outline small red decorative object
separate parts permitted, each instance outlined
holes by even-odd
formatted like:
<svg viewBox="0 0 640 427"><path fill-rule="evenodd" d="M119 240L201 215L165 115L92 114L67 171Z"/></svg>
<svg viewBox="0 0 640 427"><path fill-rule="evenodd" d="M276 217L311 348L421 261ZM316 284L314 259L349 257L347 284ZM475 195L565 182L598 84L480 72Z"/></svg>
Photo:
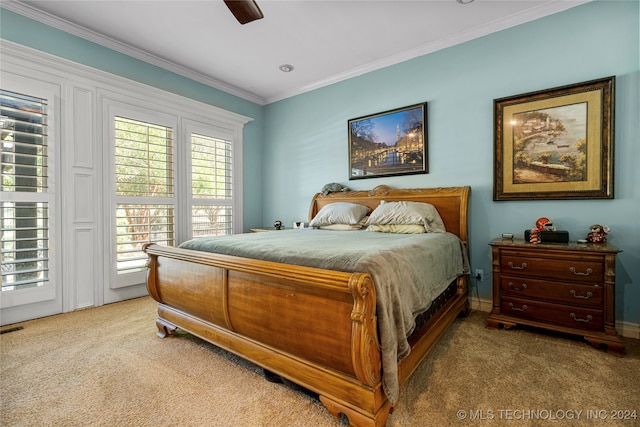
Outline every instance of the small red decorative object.
<svg viewBox="0 0 640 427"><path fill-rule="evenodd" d="M590 227L590 231L587 237L587 241L593 243L602 243L606 242L606 236L610 229L605 225L594 224Z"/></svg>
<svg viewBox="0 0 640 427"><path fill-rule="evenodd" d="M540 243L539 232L540 230L536 228L537 229L531 229L530 236L530 243L535 244L536 244Z"/></svg>
<svg viewBox="0 0 640 427"><path fill-rule="evenodd" d="M543 231L541 230L545 230L545 225L552 222L547 218L545 217L540 217L542 218L537 219L535 224L537 229L538 230Z"/></svg>

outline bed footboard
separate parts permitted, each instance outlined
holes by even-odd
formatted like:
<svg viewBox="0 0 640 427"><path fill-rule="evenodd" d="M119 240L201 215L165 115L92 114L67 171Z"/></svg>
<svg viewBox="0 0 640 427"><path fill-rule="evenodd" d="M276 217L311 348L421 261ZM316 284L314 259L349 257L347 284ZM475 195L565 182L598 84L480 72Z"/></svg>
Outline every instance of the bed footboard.
<svg viewBox="0 0 640 427"><path fill-rule="evenodd" d="M362 273L345 273L148 244L143 249L148 255L147 286L150 294L158 303L158 335L162 337L172 333L177 327L229 351L319 394L322 402L335 417L344 412L354 425L384 425L390 408L381 386L381 360L376 325L376 301L374 285L370 275Z"/></svg>

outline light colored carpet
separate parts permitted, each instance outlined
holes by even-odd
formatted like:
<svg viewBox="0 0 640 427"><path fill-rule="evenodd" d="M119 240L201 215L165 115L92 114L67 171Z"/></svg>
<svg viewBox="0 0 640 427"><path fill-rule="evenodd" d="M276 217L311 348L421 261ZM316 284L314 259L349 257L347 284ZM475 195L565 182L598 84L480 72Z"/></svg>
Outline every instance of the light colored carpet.
<svg viewBox="0 0 640 427"><path fill-rule="evenodd" d="M276 384L265 381L259 368L185 333L161 339L155 335L155 302L147 297L22 323L25 329L1 335L1 426L346 426L347 420L334 420L319 401L292 384ZM388 421L387 426L449 426L492 425L505 426L640 426L640 340L625 339L628 354L623 358L616 358L577 339L521 329L491 331L485 328L486 313L474 312L466 319L457 319L403 388L399 403ZM636 411L636 419L613 421L614 411Z"/></svg>

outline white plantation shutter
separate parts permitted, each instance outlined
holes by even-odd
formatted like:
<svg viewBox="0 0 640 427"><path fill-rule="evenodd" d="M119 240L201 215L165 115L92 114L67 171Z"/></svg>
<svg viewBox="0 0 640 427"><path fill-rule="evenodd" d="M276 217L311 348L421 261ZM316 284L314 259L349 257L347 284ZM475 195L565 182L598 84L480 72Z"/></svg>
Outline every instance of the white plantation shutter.
<svg viewBox="0 0 640 427"><path fill-rule="evenodd" d="M174 193L173 168L173 133L171 128L120 117L115 117L115 137L116 195L131 196L170 197Z"/></svg>
<svg viewBox="0 0 640 427"><path fill-rule="evenodd" d="M195 134L191 134L192 156L192 196L196 198L232 199L232 157L231 142L226 140Z"/></svg>
<svg viewBox="0 0 640 427"><path fill-rule="evenodd" d="M206 227L233 222L235 232L242 232L242 144L244 127L252 118L158 88L97 70L9 43L1 43L0 74L0 324L7 324L145 295L146 258L140 250L143 240L175 246L191 237L191 140L187 127L195 124L198 128L188 130L233 142L234 160L233 192L239 194L230 210L225 206L212 209L208 199L196 204L207 219ZM116 139L121 145L118 150L118 181L116 177ZM137 162L137 167L132 174L129 167Z"/></svg>
<svg viewBox="0 0 640 427"><path fill-rule="evenodd" d="M0 225L2 233L2 292L47 286L49 282L49 207L52 195L48 191L47 105L46 100L3 90L0 92L1 118L1 189L3 196L0 208Z"/></svg>
<svg viewBox="0 0 640 427"><path fill-rule="evenodd" d="M150 242L162 245L174 245L175 238L174 227L175 218L173 201L175 181L173 174L174 165L173 154L174 150L173 129L169 127L117 116L114 118L115 141L116 241L116 270L118 275L144 271L147 257L141 249L144 243Z"/></svg>
<svg viewBox="0 0 640 427"><path fill-rule="evenodd" d="M130 204L118 204L116 208L117 262L116 270L118 274L140 271L144 270L147 257L141 249L144 243L150 242L166 246L174 244L174 209L172 205Z"/></svg>
<svg viewBox="0 0 640 427"><path fill-rule="evenodd" d="M232 169L232 143L228 140L195 133L191 133L191 184L192 210L191 214L192 228L191 233L194 238L207 236L231 234L233 223L232 208L233 192Z"/></svg>
<svg viewBox="0 0 640 427"><path fill-rule="evenodd" d="M235 215L241 208L238 202L237 176L233 173L238 161L235 155L237 148L234 144L235 132L207 123L178 117L166 112L157 112L115 103L106 105L111 127L108 136L111 142L112 164L111 184L113 217L111 230L112 252L110 270L111 289L115 289L144 283L147 257L141 248L146 242L174 247L187 239L230 234L241 228Z"/></svg>

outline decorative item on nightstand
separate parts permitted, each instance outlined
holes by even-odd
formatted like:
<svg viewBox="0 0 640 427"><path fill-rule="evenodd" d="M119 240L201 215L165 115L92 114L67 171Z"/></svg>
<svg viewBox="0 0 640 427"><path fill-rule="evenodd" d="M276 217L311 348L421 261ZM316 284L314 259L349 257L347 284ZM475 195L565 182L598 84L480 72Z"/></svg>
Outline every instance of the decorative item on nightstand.
<svg viewBox="0 0 640 427"><path fill-rule="evenodd" d="M534 244L555 242L558 243L566 243L570 240L568 231L556 230L554 222L545 217L541 217L536 220L536 228L529 230L525 230L524 235L524 239L530 243Z"/></svg>
<svg viewBox="0 0 640 427"><path fill-rule="evenodd" d="M554 227L553 222L549 219L545 217L542 217L537 219L535 224L537 229L540 231L553 231Z"/></svg>
<svg viewBox="0 0 640 427"><path fill-rule="evenodd" d="M595 224L590 227L590 231L587 236L586 241L593 243L602 243L606 242L606 236L610 230L608 226L604 225Z"/></svg>

